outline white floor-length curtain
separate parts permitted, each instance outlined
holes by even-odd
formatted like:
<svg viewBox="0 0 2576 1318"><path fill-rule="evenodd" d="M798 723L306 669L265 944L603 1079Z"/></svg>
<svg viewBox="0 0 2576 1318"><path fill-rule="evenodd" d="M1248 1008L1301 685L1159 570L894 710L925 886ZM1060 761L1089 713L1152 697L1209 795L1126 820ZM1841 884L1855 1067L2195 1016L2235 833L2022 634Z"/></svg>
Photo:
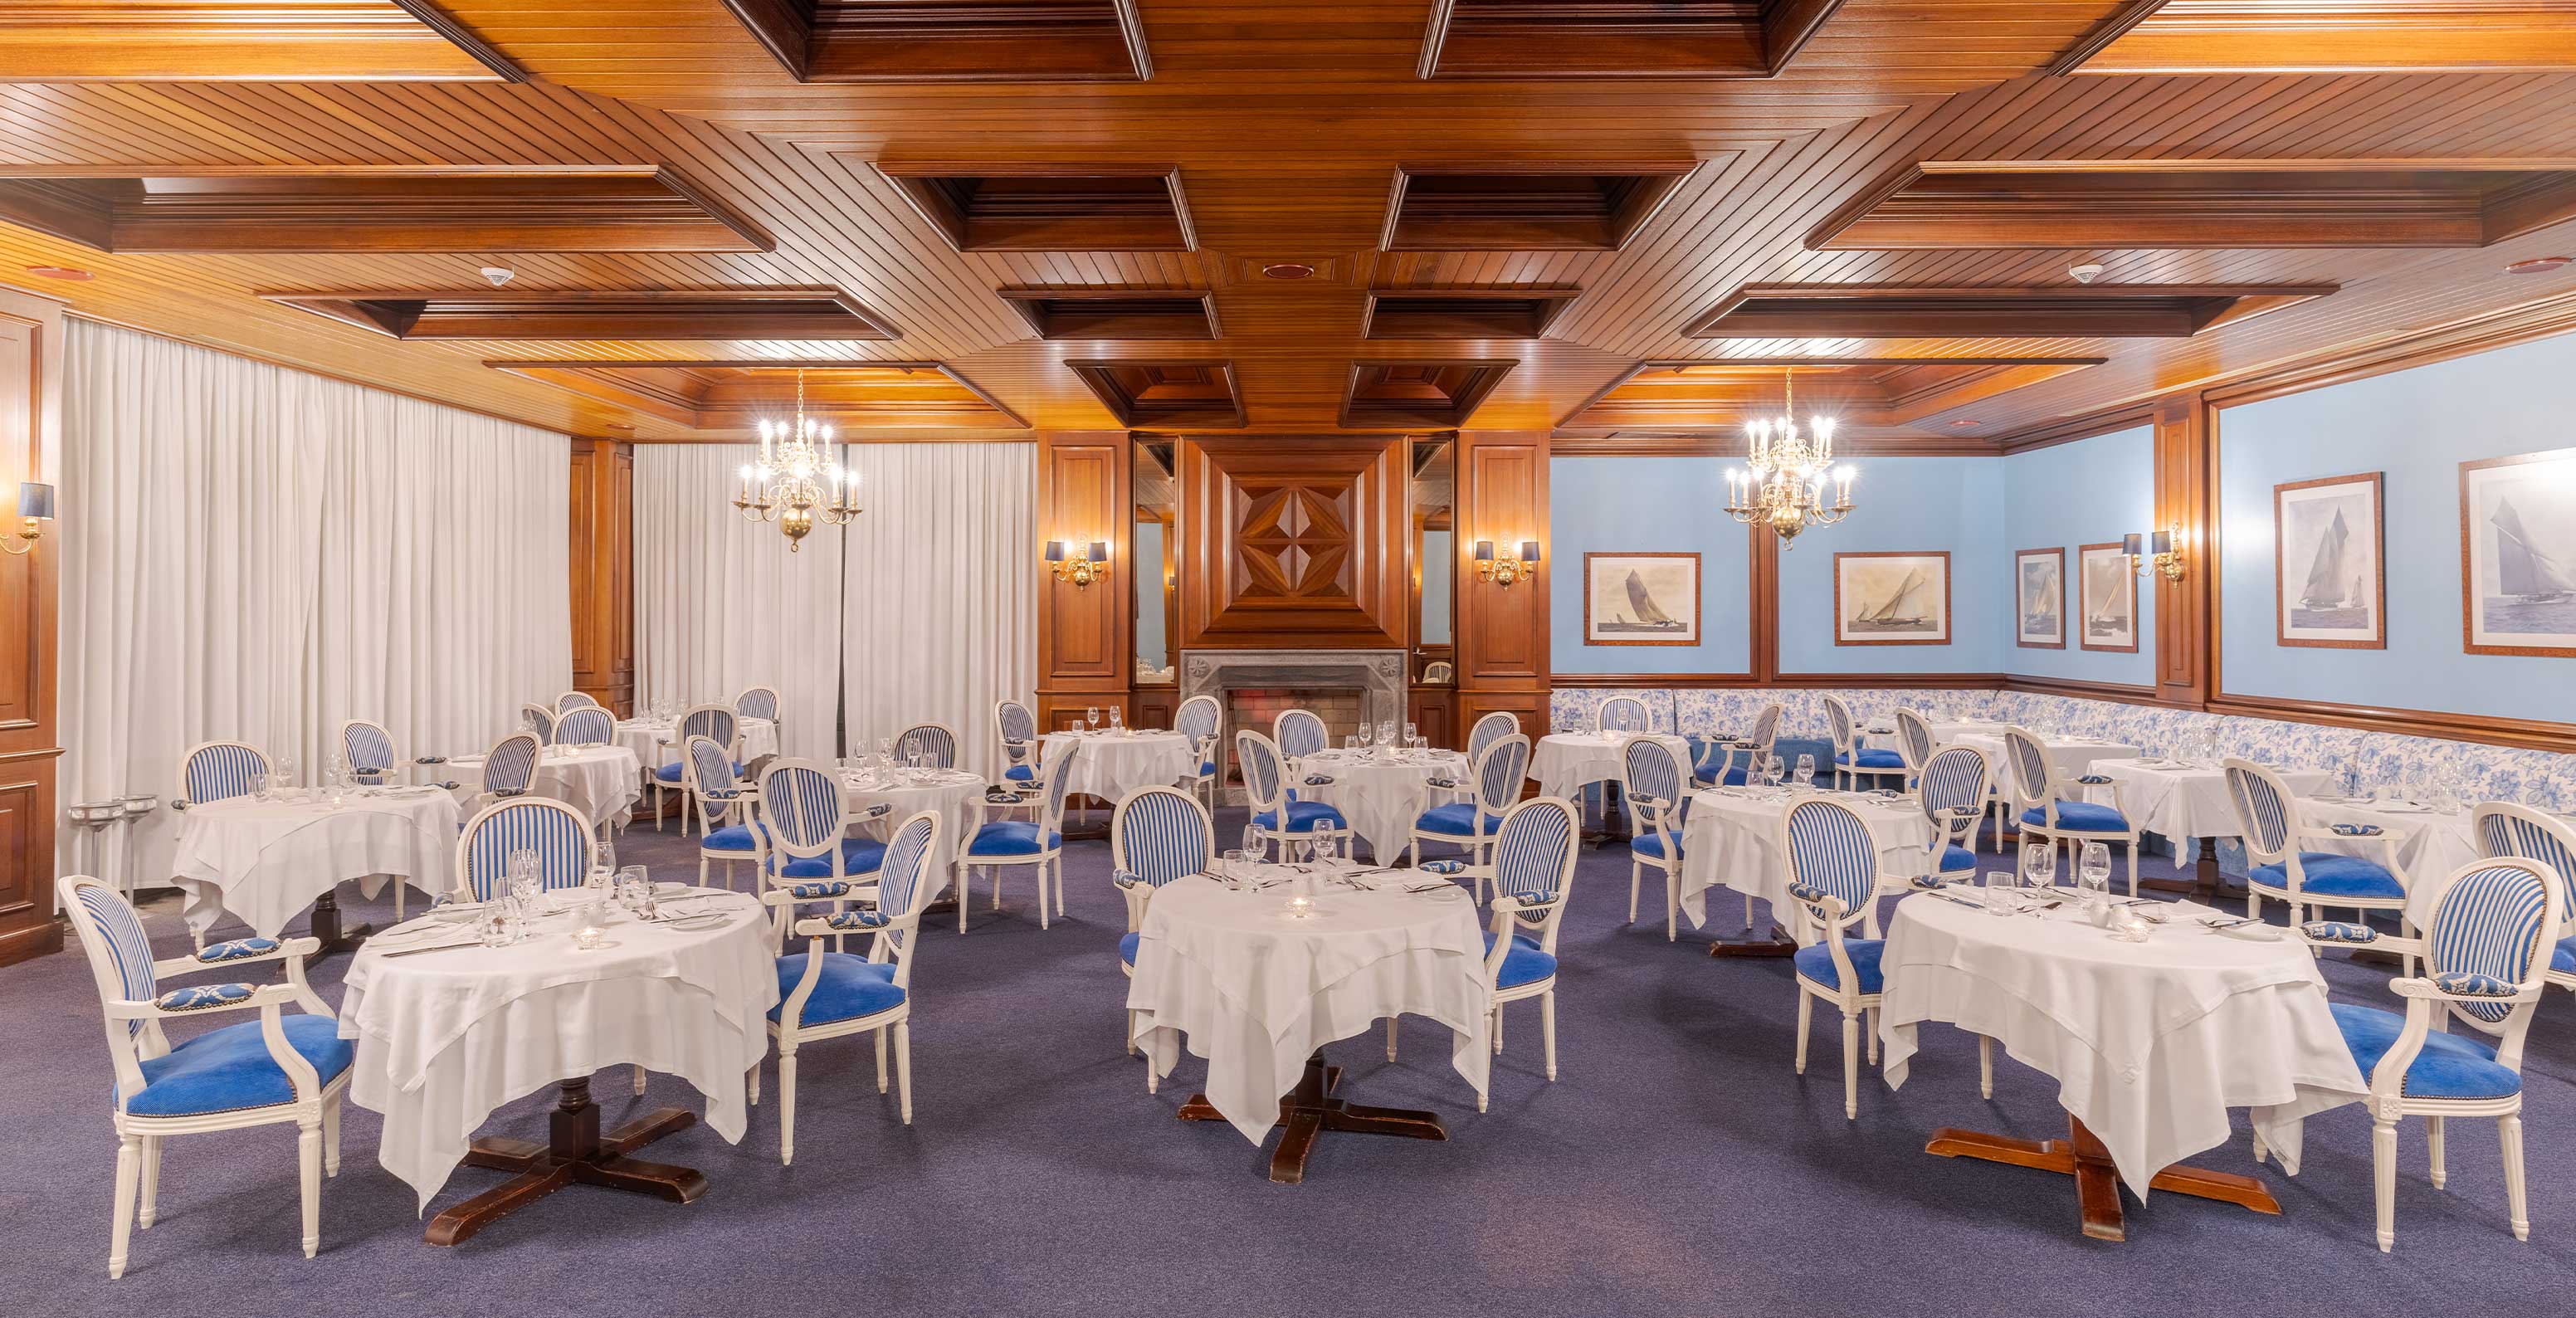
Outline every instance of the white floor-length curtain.
<svg viewBox="0 0 2576 1318"><path fill-rule="evenodd" d="M64 548L60 699L66 740L61 797L65 804L130 793L174 794L179 760L198 741L233 738L296 757L305 782L330 763L340 721L360 716L388 724L404 754L479 752L514 721L517 704L566 690L571 678L568 551L569 448L565 437L74 317L67 328L60 531ZM174 818L166 809L144 830L137 874L149 883L165 872Z"/></svg>
<svg viewBox="0 0 2576 1318"><path fill-rule="evenodd" d="M739 469L758 454L755 445L639 444L635 452L634 501L637 694L639 702L731 703L745 687L767 684L780 692L781 753L795 758L830 758L839 753L834 736L840 678L840 609L843 530L817 524L794 553L776 524L747 522L731 505Z"/></svg>
<svg viewBox="0 0 2576 1318"><path fill-rule="evenodd" d="M1032 698L1036 663L1036 446L1029 443L864 443L851 447L867 511L854 527L848 555L844 680L850 736L867 744L919 722L944 722L960 735L962 765L991 778L1002 770L992 713L996 700Z"/></svg>

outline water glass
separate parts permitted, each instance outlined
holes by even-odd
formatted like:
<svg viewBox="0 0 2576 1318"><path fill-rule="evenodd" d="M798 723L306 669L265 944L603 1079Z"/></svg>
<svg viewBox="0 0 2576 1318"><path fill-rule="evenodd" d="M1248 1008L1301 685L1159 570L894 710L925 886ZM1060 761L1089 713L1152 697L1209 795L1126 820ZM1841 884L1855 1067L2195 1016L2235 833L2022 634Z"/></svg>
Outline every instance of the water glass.
<svg viewBox="0 0 2576 1318"><path fill-rule="evenodd" d="M2015 875L2007 871L1988 871L1983 874L1982 900L1989 913L2008 916L2018 910Z"/></svg>
<svg viewBox="0 0 2576 1318"><path fill-rule="evenodd" d="M273 787L282 799L293 800L297 781L295 758L290 754L280 754L272 758L272 773Z"/></svg>
<svg viewBox="0 0 2576 1318"><path fill-rule="evenodd" d="M1224 854L1223 860L1225 877L1239 881L1248 876L1251 853L1244 849L1229 849Z"/></svg>
<svg viewBox="0 0 2576 1318"><path fill-rule="evenodd" d="M1377 725L1377 741L1382 746L1394 746L1396 739L1396 723L1392 720L1382 720Z"/></svg>
<svg viewBox="0 0 2576 1318"><path fill-rule="evenodd" d="M619 905L628 911L641 914L650 901L653 887L648 872L644 866L627 866L616 870L615 893Z"/></svg>
<svg viewBox="0 0 2576 1318"><path fill-rule="evenodd" d="M255 770L251 778L252 791L256 800L266 802L272 799L272 782L270 773Z"/></svg>
<svg viewBox="0 0 2576 1318"><path fill-rule="evenodd" d="M1110 728L1114 731L1123 730L1123 714L1122 707L1109 707L1107 711L1107 717Z"/></svg>
<svg viewBox="0 0 2576 1318"><path fill-rule="evenodd" d="M1372 746L1374 738L1374 730L1371 724L1364 721L1357 725L1355 736L1355 743L1357 748L1364 751Z"/></svg>

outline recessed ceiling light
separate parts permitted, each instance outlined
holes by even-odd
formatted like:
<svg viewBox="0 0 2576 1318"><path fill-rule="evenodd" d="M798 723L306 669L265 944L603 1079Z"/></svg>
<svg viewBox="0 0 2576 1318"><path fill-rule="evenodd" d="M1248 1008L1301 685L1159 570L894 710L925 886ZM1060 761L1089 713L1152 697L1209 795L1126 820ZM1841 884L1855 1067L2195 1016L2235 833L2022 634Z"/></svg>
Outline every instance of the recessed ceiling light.
<svg viewBox="0 0 2576 1318"><path fill-rule="evenodd" d="M1949 424L1955 428L1973 427L1979 424L1976 420L1955 420Z"/></svg>
<svg viewBox="0 0 2576 1318"><path fill-rule="evenodd" d="M2556 270L2569 264L2572 258L2565 255L2552 255L2517 261L2504 267L2504 273L2516 275L2542 273Z"/></svg>
<svg viewBox="0 0 2576 1318"><path fill-rule="evenodd" d="M1316 273L1315 266L1293 262L1275 262L1263 266L1260 271L1265 277L1281 280L1299 280L1312 277Z"/></svg>
<svg viewBox="0 0 2576 1318"><path fill-rule="evenodd" d="M606 428L613 430L631 431L635 428L631 423L611 422L605 423Z"/></svg>
<svg viewBox="0 0 2576 1318"><path fill-rule="evenodd" d="M49 278L68 280L85 281L93 278L93 273L85 269L55 265L34 265L26 267L28 273Z"/></svg>

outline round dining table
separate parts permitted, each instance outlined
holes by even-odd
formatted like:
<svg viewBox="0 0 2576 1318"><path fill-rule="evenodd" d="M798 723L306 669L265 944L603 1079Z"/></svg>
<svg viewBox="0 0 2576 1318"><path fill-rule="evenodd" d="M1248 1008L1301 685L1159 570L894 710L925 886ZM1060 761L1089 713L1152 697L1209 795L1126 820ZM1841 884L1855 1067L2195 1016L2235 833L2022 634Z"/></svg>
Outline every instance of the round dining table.
<svg viewBox="0 0 2576 1318"><path fill-rule="evenodd" d="M988 784L985 778L963 769L844 767L838 771L847 798L861 812L880 804L889 808L871 824L871 830L881 837L912 815L926 810L936 812L942 820L928 877L934 896L946 885L960 839L971 839L983 820L983 807Z"/></svg>
<svg viewBox="0 0 2576 1318"><path fill-rule="evenodd" d="M1693 762L1687 740L1671 734L1610 732L1606 733L1549 733L1538 740L1526 775L1539 784L1540 793L1573 800L1590 782L1618 782L1624 775L1624 757L1628 743L1644 735L1666 744L1673 752L1686 777L1692 770Z"/></svg>
<svg viewBox="0 0 2576 1318"><path fill-rule="evenodd" d="M1302 757L1303 778L1324 777L1332 781L1320 784L1300 780L1292 785L1298 799L1331 805L1340 812L1351 831L1369 844L1373 858L1387 864L1409 844L1413 828L1422 813L1433 806L1462 799L1469 779L1468 760L1461 751L1381 748L1369 751L1330 749ZM1435 780L1446 780L1452 786L1433 786Z"/></svg>
<svg viewBox="0 0 2576 1318"><path fill-rule="evenodd" d="M1079 732L1061 731L1046 733L1040 744L1041 766L1060 755L1070 756L1068 793L1096 797L1114 804L1140 787L1170 785L1193 774L1196 767L1189 737L1177 731L1127 729Z"/></svg>
<svg viewBox="0 0 2576 1318"><path fill-rule="evenodd" d="M633 751L639 764L647 771L678 759L673 720L649 717L619 721L615 727L615 743ZM775 720L742 716L736 721L744 764L779 752L778 728Z"/></svg>
<svg viewBox="0 0 2576 1318"><path fill-rule="evenodd" d="M683 1108L657 1109L603 1135L588 1078L604 1066L630 1064L685 1079L706 1097L706 1123L729 1142L739 1142L747 1125L747 1077L767 1053L766 1013L781 1001L769 926L762 905L747 894L692 888L663 898L657 923L611 906L601 947L576 947L579 890L544 895L553 912L533 920L519 943L487 948L469 918L451 922L452 908L376 935L348 967L337 1034L356 1043L349 1099L383 1115L378 1161L412 1188L423 1212L459 1164L514 1173L510 1179L437 1213L423 1234L432 1244L456 1244L523 1203L575 1183L640 1192L683 1203L705 1192L706 1179L692 1169L642 1161L627 1155L698 1120ZM547 1142L469 1138L493 1110L549 1085L559 1089Z"/></svg>
<svg viewBox="0 0 2576 1318"><path fill-rule="evenodd" d="M530 780L528 793L563 801L596 825L602 822L627 825L642 794L640 766L632 751L622 744L583 746L549 746L542 749ZM445 766L460 805L470 807L480 798L485 755L454 757Z"/></svg>
<svg viewBox="0 0 2576 1318"><path fill-rule="evenodd" d="M1679 908L1695 928L1705 927L1707 892L1718 885L1768 903L1776 918L1789 911L1787 864L1778 846L1781 826L1793 802L1815 794L1790 787L1747 786L1691 791L1683 831ZM1933 827L1914 797L1835 792L1826 798L1851 809L1861 818L1874 843L1882 892L1902 890L1909 880L1933 871Z"/></svg>
<svg viewBox="0 0 2576 1318"><path fill-rule="evenodd" d="M289 919L312 906L312 933L330 949L367 931L340 928L334 890L341 881L356 880L371 899L390 877L433 895L449 887L460 814L456 801L434 786L346 789L336 797L327 789L302 789L264 799L252 794L196 805L184 812L172 867L173 880L183 893L185 922L199 941L224 913L244 921L258 937L277 937Z"/></svg>

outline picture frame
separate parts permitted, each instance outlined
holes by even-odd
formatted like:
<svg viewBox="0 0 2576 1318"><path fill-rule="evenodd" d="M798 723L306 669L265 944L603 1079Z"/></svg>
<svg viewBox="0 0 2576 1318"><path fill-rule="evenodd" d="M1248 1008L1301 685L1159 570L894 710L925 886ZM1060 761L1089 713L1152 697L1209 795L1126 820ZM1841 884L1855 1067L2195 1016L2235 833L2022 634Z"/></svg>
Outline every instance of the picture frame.
<svg viewBox="0 0 2576 1318"><path fill-rule="evenodd" d="M2276 644L2285 647L2386 649L2386 592L2384 542L2384 473L2370 472L2275 485Z"/></svg>
<svg viewBox="0 0 2576 1318"><path fill-rule="evenodd" d="M1700 643L1702 591L1701 554L1693 552L1588 552L1584 554L1583 643L1588 646L1695 646Z"/></svg>
<svg viewBox="0 0 2576 1318"><path fill-rule="evenodd" d="M1949 551L1839 552L1833 556L1834 625L1836 646L1943 645L1951 644L1951 597Z"/></svg>
<svg viewBox="0 0 2576 1318"><path fill-rule="evenodd" d="M2121 542L2080 545L2078 549L2080 648L2084 651L2134 653L2139 649L2137 607L2137 573L2133 561Z"/></svg>
<svg viewBox="0 0 2576 1318"><path fill-rule="evenodd" d="M2460 463L2462 647L2467 654L2576 657L2576 447Z"/></svg>
<svg viewBox="0 0 2576 1318"><path fill-rule="evenodd" d="M2015 555L2014 587L2017 645L2022 648L2065 649L2065 551L2063 546L2020 550Z"/></svg>

